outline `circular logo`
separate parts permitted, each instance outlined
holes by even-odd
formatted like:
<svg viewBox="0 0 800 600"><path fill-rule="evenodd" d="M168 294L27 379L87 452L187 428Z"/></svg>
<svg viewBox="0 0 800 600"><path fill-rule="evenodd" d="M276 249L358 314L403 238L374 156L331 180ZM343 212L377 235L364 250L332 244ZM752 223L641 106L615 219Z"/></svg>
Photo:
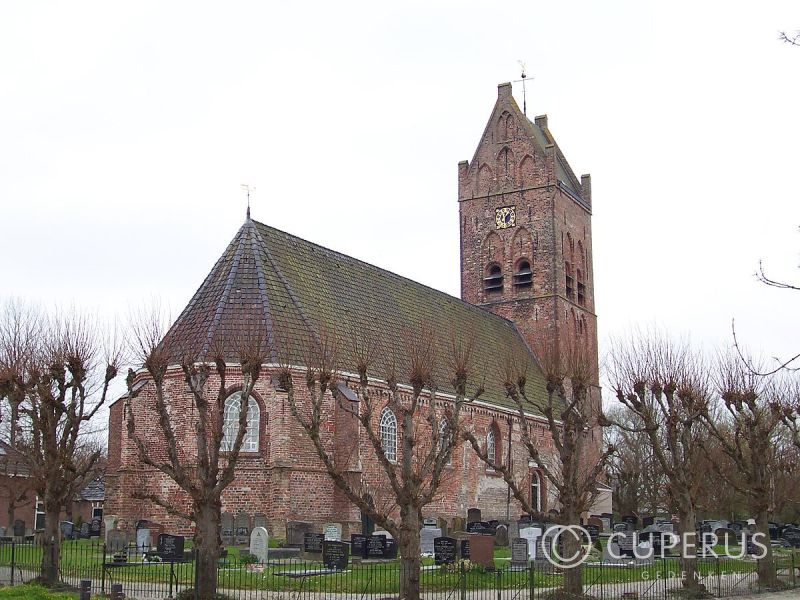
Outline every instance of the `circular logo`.
<svg viewBox="0 0 800 600"><path fill-rule="evenodd" d="M591 546L591 536L586 529L578 525L555 525L547 529L544 533L544 539L550 538L551 542L550 547L544 549L545 558L555 567L566 569L574 568L582 564L588 559Z"/></svg>

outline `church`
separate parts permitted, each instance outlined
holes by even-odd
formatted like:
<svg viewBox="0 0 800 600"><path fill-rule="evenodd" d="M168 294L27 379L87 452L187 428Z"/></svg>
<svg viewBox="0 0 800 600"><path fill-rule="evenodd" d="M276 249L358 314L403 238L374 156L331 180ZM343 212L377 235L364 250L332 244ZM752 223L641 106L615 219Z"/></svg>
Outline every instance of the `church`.
<svg viewBox="0 0 800 600"><path fill-rule="evenodd" d="M550 131L546 115L529 120L512 97L510 82L498 85L498 97L471 161L459 162L457 182L461 257L461 299L247 218L167 334L165 346L198 348L201 354L218 347L235 363L236 341L246 321L258 321L269 349L283 342L284 357L272 353L248 401L248 426L233 482L223 494L223 514L252 523L256 514L274 536L285 537L287 522L340 523L351 533L371 525L336 489L293 415L276 376L287 360L299 376L304 370L302 342L323 329L346 337L348 324L366 327L387 344L422 326L439 333L459 329L475 337L473 361L479 367L485 392L461 411L464 419L498 462L510 460L519 482L525 480L532 505L544 511L558 506L544 476L521 445L514 405L506 396L499 364L505 354L524 357L530 395L542 401L545 391L540 359L545 349L579 344L585 348L597 374L597 331L593 280L590 175L575 176ZM190 533L190 525L153 504L134 498L133 490L148 490L184 507L188 501L170 478L142 464L126 430L126 397L110 406L105 514L131 523L145 518L175 532ZM501 477L483 464L466 442L453 451L450 474L425 516L451 521L473 508L481 508L483 520L514 518L522 512ZM176 354L166 382L173 418L188 436L194 414ZM130 403L130 410L141 411L137 431L152 447L159 447L159 427L154 413L147 413L147 386ZM381 442L388 457L396 455L399 447L397 417L387 408L380 415ZM545 456L554 454L545 418L531 410L528 421ZM337 405L331 401L330 427L322 433L335 456L350 431L337 431ZM351 475L366 481L381 477L369 460L356 460ZM240 395L233 386L225 406L226 422L237 420ZM611 513L610 493L603 493L591 514ZM442 371L437 393L447 398L446 372ZM342 365L343 375L356 373L355 365ZM599 407L599 387L594 387L592 397ZM598 431L592 440L598 450L602 441ZM380 378L380 364L370 375ZM370 382L379 390L386 382Z"/></svg>

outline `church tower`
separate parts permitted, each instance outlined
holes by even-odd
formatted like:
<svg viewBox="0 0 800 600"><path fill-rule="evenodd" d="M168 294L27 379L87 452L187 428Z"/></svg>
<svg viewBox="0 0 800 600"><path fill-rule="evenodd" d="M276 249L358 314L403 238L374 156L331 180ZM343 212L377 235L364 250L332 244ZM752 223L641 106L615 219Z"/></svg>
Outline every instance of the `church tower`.
<svg viewBox="0 0 800 600"><path fill-rule="evenodd" d="M586 348L597 378L597 331L594 298L591 225L591 183L589 174L576 177L550 132L546 115L537 117L531 122L522 112L513 98L511 83L498 85L498 98L471 162L463 161L458 166L461 255L461 293L464 300L502 316L513 322L534 352L541 358L551 351L563 353L574 344Z"/></svg>

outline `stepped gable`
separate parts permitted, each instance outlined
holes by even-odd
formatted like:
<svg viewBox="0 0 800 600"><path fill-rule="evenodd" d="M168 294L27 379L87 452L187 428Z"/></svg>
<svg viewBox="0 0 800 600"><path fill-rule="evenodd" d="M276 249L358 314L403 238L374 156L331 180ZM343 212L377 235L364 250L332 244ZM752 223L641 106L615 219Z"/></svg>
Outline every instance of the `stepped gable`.
<svg viewBox="0 0 800 600"><path fill-rule="evenodd" d="M304 348L312 344L322 330L337 337L341 370L355 372L353 361L347 359L355 329L375 338L382 344L369 375L385 379L388 364L394 362L401 384L409 362L404 355L404 340L425 325L439 337L436 381L439 391L451 392L446 356L453 330L459 336L474 335L475 344L468 393L474 391L485 375L483 401L504 406L513 406L503 387L503 366L509 354L526 366L528 395L540 407L545 399L544 379L539 365L512 322L442 292L258 222L247 219L162 341L171 351L173 363L179 363L183 356L207 357L213 349L221 349L229 362L237 360L238 340L255 326L266 343L268 361L303 365Z"/></svg>

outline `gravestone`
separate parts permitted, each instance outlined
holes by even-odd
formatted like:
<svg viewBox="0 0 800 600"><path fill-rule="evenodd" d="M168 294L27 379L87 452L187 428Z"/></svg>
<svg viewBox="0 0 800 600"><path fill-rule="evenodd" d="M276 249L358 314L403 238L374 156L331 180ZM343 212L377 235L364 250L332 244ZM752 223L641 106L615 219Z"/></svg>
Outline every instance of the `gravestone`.
<svg viewBox="0 0 800 600"><path fill-rule="evenodd" d="M349 551L348 545L344 542L332 540L324 540L322 547L323 564L326 568L338 571L342 571L346 569L348 565Z"/></svg>
<svg viewBox="0 0 800 600"><path fill-rule="evenodd" d="M800 528L794 527L788 527L784 528L782 537L794 548L800 548Z"/></svg>
<svg viewBox="0 0 800 600"><path fill-rule="evenodd" d="M524 538L519 537L511 540L511 561L512 569L526 568L529 560L529 547L528 540Z"/></svg>
<svg viewBox="0 0 800 600"><path fill-rule="evenodd" d="M535 560L537 557L537 543L542 534L542 529L538 527L529 527L520 528L519 534L521 538L525 539L528 544L528 556L529 560Z"/></svg>
<svg viewBox="0 0 800 600"><path fill-rule="evenodd" d="M638 520L636 516L632 515L626 515L622 517L622 522L628 525L628 530L636 530Z"/></svg>
<svg viewBox="0 0 800 600"><path fill-rule="evenodd" d="M232 545L234 542L234 520L232 515L226 512L221 514L221 537L223 545Z"/></svg>
<svg viewBox="0 0 800 600"><path fill-rule="evenodd" d="M494 530L488 522L475 521L467 523L466 530L469 533L473 533L487 535L494 535Z"/></svg>
<svg viewBox="0 0 800 600"><path fill-rule="evenodd" d="M593 542L599 538L600 534L600 528L595 524L587 524L585 528L589 534Z"/></svg>
<svg viewBox="0 0 800 600"><path fill-rule="evenodd" d="M93 518L90 522L90 537L100 537L101 534L102 522L100 518Z"/></svg>
<svg viewBox="0 0 800 600"><path fill-rule="evenodd" d="M470 559L471 555L470 554L470 541L471 540L467 539L460 540L460 545L459 552L461 559Z"/></svg>
<svg viewBox="0 0 800 600"><path fill-rule="evenodd" d="M647 516L642 518L642 527L645 528L653 525L655 521L655 518L651 516Z"/></svg>
<svg viewBox="0 0 800 600"><path fill-rule="evenodd" d="M634 550L635 534L632 532L623 532L616 536L621 556L632 558L634 557Z"/></svg>
<svg viewBox="0 0 800 600"><path fill-rule="evenodd" d="M588 519L588 525L593 525L598 528L598 532L602 532L604 528L604 523L602 518L595 516L593 516Z"/></svg>
<svg viewBox="0 0 800 600"><path fill-rule="evenodd" d="M487 569L494 569L493 553L494 549L494 541L493 537L479 534L471 534L469 540L469 550L471 562L482 566Z"/></svg>
<svg viewBox="0 0 800 600"><path fill-rule="evenodd" d="M324 539L324 535L320 533L308 532L304 534L303 551L306 553L318 554L322 552L322 546Z"/></svg>
<svg viewBox="0 0 800 600"><path fill-rule="evenodd" d="M74 531L74 524L69 521L62 521L59 525L61 536L66 539L71 539L73 535Z"/></svg>
<svg viewBox="0 0 800 600"><path fill-rule="evenodd" d="M772 522L768 522L768 530L769 536L771 541L778 540L780 533L780 526L776 523Z"/></svg>
<svg viewBox="0 0 800 600"><path fill-rule="evenodd" d="M367 536L365 544L366 546L364 557L368 559L383 559L386 552L387 539L385 535L374 535Z"/></svg>
<svg viewBox="0 0 800 600"><path fill-rule="evenodd" d="M151 543L151 534L149 528L141 528L136 530L136 544L139 552L144 552L150 549ZM82 529L81 535L83 538L83 524L81 529Z"/></svg>
<svg viewBox="0 0 800 600"><path fill-rule="evenodd" d="M162 533L157 537L157 551L164 562L171 562L177 560L182 560L184 557L184 546L185 540L184 536L180 536Z"/></svg>
<svg viewBox="0 0 800 600"><path fill-rule="evenodd" d="M257 513L253 515L253 528L260 527L267 528L267 519L265 514L261 513ZM288 523L287 526L288 528Z"/></svg>
<svg viewBox="0 0 800 600"><path fill-rule="evenodd" d="M481 522L481 510L477 508L470 508L467 512L467 524L474 522Z"/></svg>
<svg viewBox="0 0 800 600"><path fill-rule="evenodd" d="M309 522L299 521L288 521L286 525L287 537L287 547L303 548L304 538L306 533L312 533L314 528L313 524Z"/></svg>
<svg viewBox="0 0 800 600"><path fill-rule="evenodd" d="M434 540L442 535L441 529L432 527L423 527L420 531L420 552L424 555L434 555Z"/></svg>
<svg viewBox="0 0 800 600"><path fill-rule="evenodd" d="M438 519L434 517L427 517L423 519L423 527L437 527L438 525Z"/></svg>
<svg viewBox="0 0 800 600"><path fill-rule="evenodd" d="M4 526L0 526L0 538L2 538L6 537L7 528Z"/></svg>
<svg viewBox="0 0 800 600"><path fill-rule="evenodd" d="M114 528L107 533L107 550L113 554L121 552L127 548L128 542L128 537L126 532Z"/></svg>
<svg viewBox="0 0 800 600"><path fill-rule="evenodd" d="M13 524L13 533L14 537L25 537L26 527L25 521L20 519L16 519Z"/></svg>
<svg viewBox="0 0 800 600"><path fill-rule="evenodd" d="M235 530L235 544L238 546L249 544L250 538L250 516L246 513L240 513L236 515L234 524Z"/></svg>
<svg viewBox="0 0 800 600"><path fill-rule="evenodd" d="M104 515L103 520L104 525L106 534L111 530L117 527L118 519L116 515Z"/></svg>
<svg viewBox="0 0 800 600"><path fill-rule="evenodd" d="M519 532L520 527L517 521L511 521L508 525L508 540L512 540L515 538L520 537Z"/></svg>
<svg viewBox="0 0 800 600"><path fill-rule="evenodd" d="M366 545L368 536L361 534L351 534L350 538L351 552L352 557L357 558L366 558Z"/></svg>
<svg viewBox="0 0 800 600"><path fill-rule="evenodd" d="M383 559L396 559L398 550L396 542L393 537L389 532L384 530L379 530L381 531L376 531L374 535L383 535L386 539L384 554Z"/></svg>
<svg viewBox="0 0 800 600"><path fill-rule="evenodd" d="M324 534L325 540L336 541L341 541L342 533L342 527L341 523L326 523L324 527Z"/></svg>
<svg viewBox="0 0 800 600"><path fill-rule="evenodd" d="M80 529L80 539L90 539L90 524L87 522L82 522ZM149 535L149 530L140 530L143 531L147 531Z"/></svg>
<svg viewBox="0 0 800 600"><path fill-rule="evenodd" d="M249 551L251 555L255 556L260 564L266 564L268 558L269 546L269 536L266 528L262 526L253 527L250 537Z"/></svg>
<svg viewBox="0 0 800 600"><path fill-rule="evenodd" d="M449 537L438 537L434 539L434 556L436 565L449 564L455 562L456 558L456 539Z"/></svg>
<svg viewBox="0 0 800 600"><path fill-rule="evenodd" d="M450 530L450 526L447 519L439 517L441 518L437 518L437 527L442 530L444 536L448 535Z"/></svg>
<svg viewBox="0 0 800 600"><path fill-rule="evenodd" d="M508 528L505 524L501 524L496 527L495 531L494 540L496 545L500 547L507 547L509 544L509 537Z"/></svg>
<svg viewBox="0 0 800 600"><path fill-rule="evenodd" d="M456 532L460 531L464 531L465 522L463 518L459 516L455 516L452 521L452 531Z"/></svg>

